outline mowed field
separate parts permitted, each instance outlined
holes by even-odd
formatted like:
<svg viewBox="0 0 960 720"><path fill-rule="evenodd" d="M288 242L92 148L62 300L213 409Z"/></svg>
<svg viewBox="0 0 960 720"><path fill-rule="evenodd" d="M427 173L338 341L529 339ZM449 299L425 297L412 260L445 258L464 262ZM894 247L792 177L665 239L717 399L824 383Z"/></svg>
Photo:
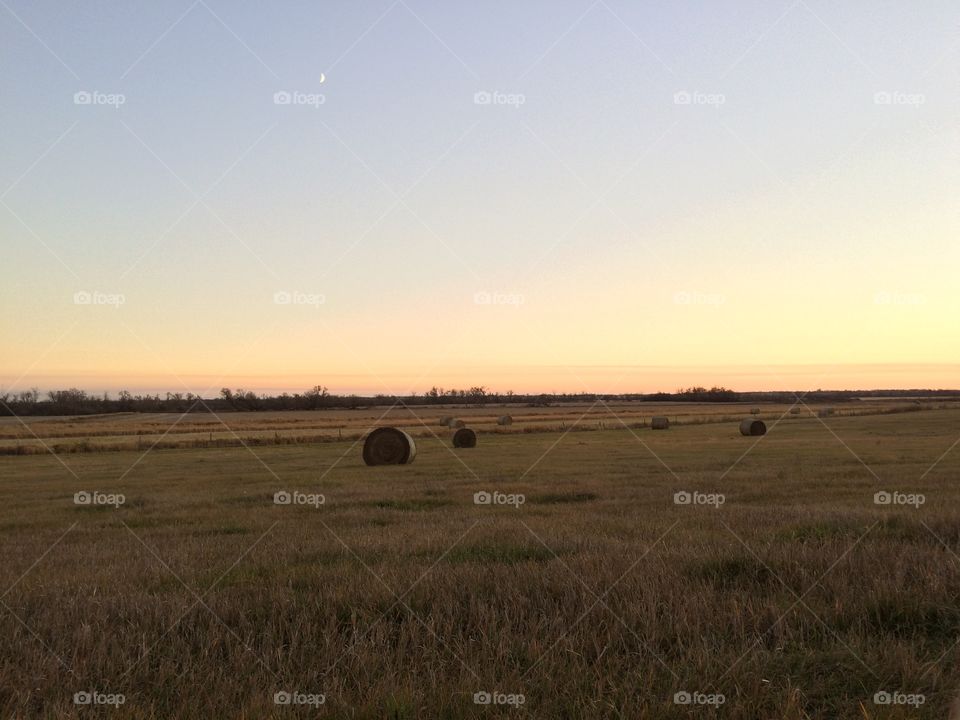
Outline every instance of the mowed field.
<svg viewBox="0 0 960 720"><path fill-rule="evenodd" d="M31 432L4 441L52 446L57 423L107 428L82 450L0 456L0 712L3 718L115 717L148 718L476 718L943 718L960 685L960 449L960 409L933 407L910 413L817 417L764 406L769 433L761 438L741 437L736 424L745 407L702 409L663 432L649 430L650 408L623 422L585 408L537 408L540 417L500 429L491 421L500 411L427 411L398 423L417 430L417 461L409 466L367 468L360 460L362 430L413 411L372 412L274 414L258 420L285 423L282 433L328 432L322 440L165 448L157 439L175 435L177 416L148 419L165 424L135 448L96 452L97 437L124 440L141 419L29 421ZM438 415L478 416L479 446L455 451ZM280 431L236 425L259 419L245 412L226 419L225 435ZM78 691L124 696L123 705L76 705ZM77 492L124 495L121 505L74 504ZM878 491L897 492L913 504L876 504ZM296 493L303 504L275 504L277 492ZM503 504L476 504L479 492L496 493ZM295 695L293 704L275 704L278 691ZM689 693L696 704L676 704L676 693ZM13 420L1 426L11 434L25 429ZM57 442L83 442L72 429ZM895 699L890 705L873 701L883 691ZM695 502L678 504L676 493L690 493ZM190 416L181 422L211 422L210 416ZM295 427L330 422L330 428Z"/></svg>

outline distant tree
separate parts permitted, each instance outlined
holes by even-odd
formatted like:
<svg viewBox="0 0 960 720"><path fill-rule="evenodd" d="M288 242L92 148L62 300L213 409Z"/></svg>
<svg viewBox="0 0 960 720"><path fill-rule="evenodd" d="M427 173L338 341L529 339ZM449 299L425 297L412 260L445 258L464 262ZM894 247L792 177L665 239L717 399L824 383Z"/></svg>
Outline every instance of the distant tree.
<svg viewBox="0 0 960 720"><path fill-rule="evenodd" d="M307 409L311 410L315 410L322 406L324 402L329 396L329 392L327 388L321 385L317 385L303 393L307 404Z"/></svg>

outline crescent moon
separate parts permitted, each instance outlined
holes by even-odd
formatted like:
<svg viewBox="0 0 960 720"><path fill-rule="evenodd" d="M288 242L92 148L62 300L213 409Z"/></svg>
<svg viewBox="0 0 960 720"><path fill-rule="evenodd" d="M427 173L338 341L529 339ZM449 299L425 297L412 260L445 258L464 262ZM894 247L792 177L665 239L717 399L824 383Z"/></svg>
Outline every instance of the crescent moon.
<svg viewBox="0 0 960 720"><path fill-rule="evenodd" d="M320 83L322 84L324 83L326 78L324 73L321 73L320 76Z"/></svg>

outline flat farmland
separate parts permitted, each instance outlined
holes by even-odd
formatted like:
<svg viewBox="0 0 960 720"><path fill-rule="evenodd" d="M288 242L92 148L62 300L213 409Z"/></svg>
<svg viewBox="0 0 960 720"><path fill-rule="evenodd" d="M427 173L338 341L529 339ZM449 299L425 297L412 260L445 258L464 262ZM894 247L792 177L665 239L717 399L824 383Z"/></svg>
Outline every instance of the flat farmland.
<svg viewBox="0 0 960 720"><path fill-rule="evenodd" d="M0 457L0 712L6 717L251 718L480 718L892 718L943 717L960 688L960 448L960 409L930 406L907 414L900 403L821 418L764 405L767 436L742 437L736 423L750 411L743 406L408 409L256 414L36 419L3 422L4 442L44 449ZM382 423L409 428L417 436L418 456L413 465L369 468L361 464L359 437ZM438 417L455 414L480 431L478 447L454 451ZM123 704L97 708L73 703L75 692L124 697ZM671 417L672 429L656 433L647 426L655 413ZM182 428L191 444L164 446ZM44 445L89 443L50 454ZM494 424L504 412L515 415L511 427ZM77 505L77 492L95 499Z"/></svg>

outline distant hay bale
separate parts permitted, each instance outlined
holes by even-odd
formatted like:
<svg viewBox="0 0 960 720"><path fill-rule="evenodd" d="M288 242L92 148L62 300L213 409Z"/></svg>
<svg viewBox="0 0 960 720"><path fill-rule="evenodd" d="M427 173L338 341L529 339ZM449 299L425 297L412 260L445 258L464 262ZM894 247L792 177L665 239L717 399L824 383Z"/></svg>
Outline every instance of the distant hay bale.
<svg viewBox="0 0 960 720"><path fill-rule="evenodd" d="M654 430L664 430L669 429L670 423L668 417L658 416L654 416L651 421L651 428Z"/></svg>
<svg viewBox="0 0 960 720"><path fill-rule="evenodd" d="M364 462L369 466L382 465L409 464L413 462L416 456L416 446L413 438L404 431L391 427L381 427L370 432L365 440L362 454Z"/></svg>
<svg viewBox="0 0 960 720"><path fill-rule="evenodd" d="M465 422L457 418L449 418L447 424L448 427L452 429L456 429L465 427Z"/></svg>
<svg viewBox="0 0 960 720"><path fill-rule="evenodd" d="M476 432L468 428L462 427L455 432L453 438L453 445L457 448L471 448L476 447L477 441L477 437Z"/></svg>
<svg viewBox="0 0 960 720"><path fill-rule="evenodd" d="M505 426L513 424L513 418L509 415L500 416L497 420L497 424L501 426Z"/></svg>
<svg viewBox="0 0 960 720"><path fill-rule="evenodd" d="M750 411L751 415L759 415L761 412L760 408L752 408Z"/></svg>
<svg viewBox="0 0 960 720"><path fill-rule="evenodd" d="M789 410L790 415L797 415L801 412L800 408L798 408L794 407Z"/></svg>
<svg viewBox="0 0 960 720"><path fill-rule="evenodd" d="M828 417L834 414L834 408L821 408L818 413L818 417Z"/></svg>
<svg viewBox="0 0 960 720"><path fill-rule="evenodd" d="M449 426L450 421L454 419L452 416L444 416L439 419L439 424L443 426Z"/></svg>
<svg viewBox="0 0 960 720"><path fill-rule="evenodd" d="M767 429L765 424L763 421L752 418L746 418L740 422L740 433L745 436L761 436L766 434Z"/></svg>

